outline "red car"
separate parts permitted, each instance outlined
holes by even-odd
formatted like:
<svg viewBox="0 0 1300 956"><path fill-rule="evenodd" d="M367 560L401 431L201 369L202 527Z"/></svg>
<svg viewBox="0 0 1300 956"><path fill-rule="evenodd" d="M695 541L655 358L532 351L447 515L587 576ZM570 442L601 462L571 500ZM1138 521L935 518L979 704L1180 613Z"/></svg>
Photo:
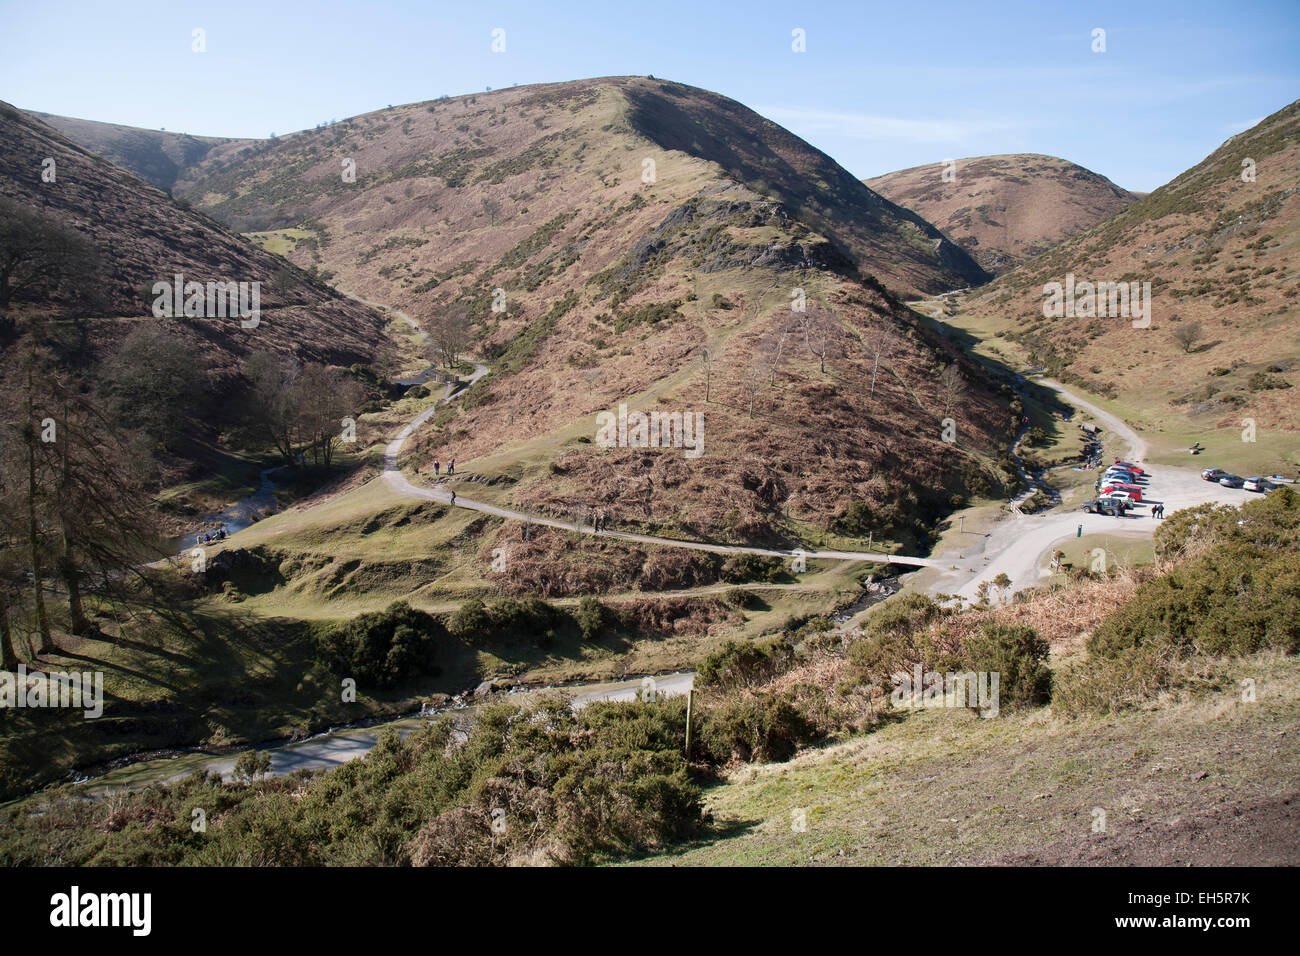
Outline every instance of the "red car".
<svg viewBox="0 0 1300 956"><path fill-rule="evenodd" d="M1123 460L1116 459L1114 464L1127 469L1138 475L1145 475L1144 469L1137 465Z"/></svg>
<svg viewBox="0 0 1300 956"><path fill-rule="evenodd" d="M1103 488L1103 494L1107 494L1119 491L1125 492L1129 495L1131 499L1138 502L1142 502L1142 489L1138 486L1127 484L1119 484L1113 483Z"/></svg>

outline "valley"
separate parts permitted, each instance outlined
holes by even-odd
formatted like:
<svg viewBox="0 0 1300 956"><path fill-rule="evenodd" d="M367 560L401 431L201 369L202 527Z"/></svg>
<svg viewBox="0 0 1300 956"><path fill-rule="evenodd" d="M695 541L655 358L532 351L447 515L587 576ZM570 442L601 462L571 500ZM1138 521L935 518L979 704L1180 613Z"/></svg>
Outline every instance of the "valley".
<svg viewBox="0 0 1300 956"><path fill-rule="evenodd" d="M657 76L621 75L509 86L388 106L269 138L178 134L0 104L0 669L102 674L102 718L47 704L45 676L18 706L0 705L0 860L17 866L993 865L1295 863L1300 845L1294 814L1300 595L1300 423L1296 417L1300 103L1275 109L1163 186L1133 191L1063 157L1007 151L863 176L738 99ZM1143 292L1132 313L1110 313L1108 282Z"/></svg>

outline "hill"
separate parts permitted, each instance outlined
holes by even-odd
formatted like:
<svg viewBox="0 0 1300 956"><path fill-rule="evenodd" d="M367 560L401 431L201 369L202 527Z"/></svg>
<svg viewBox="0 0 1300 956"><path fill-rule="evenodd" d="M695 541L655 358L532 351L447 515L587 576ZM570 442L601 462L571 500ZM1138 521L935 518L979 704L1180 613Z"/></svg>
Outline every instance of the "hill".
<svg viewBox="0 0 1300 956"><path fill-rule="evenodd" d="M826 156L735 102L691 87L642 78L616 78L504 90L399 107L208 157L176 189L198 207L303 265L323 269L348 291L404 309L431 327L450 316L465 320L467 350L493 363L493 374L422 432L410 465L431 479L434 459L453 459L509 478L513 504L561 513L600 502L635 525L720 535L727 540L800 540L814 528L829 531L856 498L880 510L877 532L901 540L948 509L951 496L989 485L981 463L999 452L1008 423L1007 398L898 303L891 290L911 293L979 282L984 273L929 224L872 193ZM622 403L633 409L708 409L709 451L688 470L679 456L594 447L595 416ZM942 369L955 363L969 390L956 449L942 440ZM925 498L923 506L898 505L897 480L921 461L937 479L902 494ZM883 337L888 347L879 366L873 344ZM891 533L889 512L906 511Z"/></svg>
<svg viewBox="0 0 1300 956"><path fill-rule="evenodd" d="M1137 198L1104 177L1063 159L1035 154L1014 154L958 159L953 166L929 164L863 180L873 191L929 220L988 271L999 275L1042 252L1063 239L1122 210ZM947 170L952 181L943 180Z"/></svg>
<svg viewBox="0 0 1300 956"><path fill-rule="evenodd" d="M1283 456L1297 452L1300 409L1290 390L1297 382L1300 347L1296 334L1300 291L1300 186L1300 103L1293 103L1228 141L1199 164L1117 214L1072 237L964 299L953 322L997 341L994 347L1038 365L1116 403L1116 410L1153 431L1166 433L1169 446L1199 440L1233 447L1250 419L1257 431L1246 439L1263 442L1268 430ZM1046 317L1048 283L1065 283L1071 274L1077 281L1150 283L1150 327L1136 328L1125 318L1078 316Z"/></svg>
<svg viewBox="0 0 1300 956"><path fill-rule="evenodd" d="M54 129L7 104L0 104L0 195L74 231L93 245L100 263L92 304L59 288L34 301L14 301L13 313L40 315L53 309L75 312L78 319L99 318L87 326L88 345L97 352L123 336L137 321L153 321L154 282L172 283L177 273L190 282L260 282L260 320L248 328L239 317L162 319L189 327L220 378L234 375L240 359L255 350L295 355L304 360L343 365L371 361L384 350L383 317L372 309L345 299L320 281L172 199L156 187L66 139ZM42 171L53 169L53 181L44 181Z"/></svg>
<svg viewBox="0 0 1300 956"><path fill-rule="evenodd" d="M346 221L357 251L366 252L365 238L403 228L420 231L423 249L403 241L413 268L427 273L460 261L455 255L501 254L495 249L461 246L465 231L519 236L554 219L553 207L566 209L574 220L580 206L603 207L607 221L585 225L643 231L680 225L666 214L709 187L724 200L771 204L788 220L820 235L830 246L817 254L846 256L854 266L900 292L934 291L982 282L984 273L930 224L869 191L824 154L732 100L684 85L630 76L525 87L387 109L274 141L229 145L192 168L176 185L195 204L241 231L264 231L318 221L327 228ZM759 232L734 236L724 253L739 261L780 254ZM627 210L609 202L640 192L644 201ZM552 228L552 239L567 239L578 230L567 222ZM356 162L356 182L345 181L340 168L345 158ZM763 218L734 226L759 230Z"/></svg>
<svg viewBox="0 0 1300 956"><path fill-rule="evenodd" d="M34 111L25 112L61 133L70 140L130 171L148 182L165 190L171 190L182 173L199 162L216 147L236 141L220 137L197 136L160 130L152 130L74 118Z"/></svg>

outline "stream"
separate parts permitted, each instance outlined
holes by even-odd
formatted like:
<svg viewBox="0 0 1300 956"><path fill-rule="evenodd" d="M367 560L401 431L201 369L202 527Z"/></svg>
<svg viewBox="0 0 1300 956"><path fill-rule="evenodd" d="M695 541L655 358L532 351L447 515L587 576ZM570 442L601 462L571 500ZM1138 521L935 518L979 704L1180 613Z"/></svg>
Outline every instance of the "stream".
<svg viewBox="0 0 1300 956"><path fill-rule="evenodd" d="M384 730L394 729L402 739L446 713L471 712L485 703L552 692L573 693L571 705L575 710L595 701L631 701L650 688L659 697L681 696L693 688L695 674L690 671L612 681L595 681L539 687L521 685L474 700L472 692L455 697L450 705L391 718L369 718L356 723L338 726L303 740L287 740L245 747L221 755L200 747L120 758L77 778L72 783L88 787L89 796L97 796L173 783L196 771L207 770L232 780L235 762L244 751L262 751L270 757L269 777L285 776L299 770L327 770L364 756L375 746Z"/></svg>
<svg viewBox="0 0 1300 956"><path fill-rule="evenodd" d="M201 534L223 526L227 537L250 526L277 511L274 483L271 478L272 473L282 470L285 465L262 469L259 473L259 488L251 495L238 501L221 512L201 516L194 520L199 528L174 540L173 552L186 551L201 543Z"/></svg>

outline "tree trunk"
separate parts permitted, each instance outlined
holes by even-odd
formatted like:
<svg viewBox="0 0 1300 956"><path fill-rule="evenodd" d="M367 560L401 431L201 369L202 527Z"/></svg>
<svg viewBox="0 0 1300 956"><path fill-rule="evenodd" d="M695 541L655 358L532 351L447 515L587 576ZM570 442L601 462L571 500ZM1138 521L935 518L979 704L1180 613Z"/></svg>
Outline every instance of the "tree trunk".
<svg viewBox="0 0 1300 956"><path fill-rule="evenodd" d="M29 541L33 579L33 589L39 636L39 642L35 652L38 656L47 652L52 646L49 624L44 600L42 580L43 572L41 565L35 501L36 492L35 443L36 437L33 428L28 434L28 488L27 501Z"/></svg>
<svg viewBox="0 0 1300 956"><path fill-rule="evenodd" d="M7 671L15 671L17 664L17 656L12 639L12 633L9 621L9 607L4 593L0 589L0 670Z"/></svg>
<svg viewBox="0 0 1300 956"><path fill-rule="evenodd" d="M32 567L34 599L39 635L39 641L35 652L38 656L47 652L53 647L42 587L43 570L41 565L36 505L36 446L37 439L33 400L34 376L33 368L29 365L27 377L27 406L28 420L25 432L27 448L28 479L27 500L28 533Z"/></svg>
<svg viewBox="0 0 1300 956"><path fill-rule="evenodd" d="M67 588L71 632L76 635L82 635L90 629L90 623L84 613L80 588L80 574L76 564L66 524L68 520L68 511L65 498L71 485L70 466L70 447L73 436L68 424L69 419L68 396L65 391L64 396L62 423L62 440L60 444L61 482L58 494L63 547L58 570Z"/></svg>
<svg viewBox="0 0 1300 956"><path fill-rule="evenodd" d="M71 625L70 629L73 634L82 635L90 630L91 625L84 612L80 588L80 573L75 564L70 548L65 538L65 552L60 562L59 570L67 589Z"/></svg>

